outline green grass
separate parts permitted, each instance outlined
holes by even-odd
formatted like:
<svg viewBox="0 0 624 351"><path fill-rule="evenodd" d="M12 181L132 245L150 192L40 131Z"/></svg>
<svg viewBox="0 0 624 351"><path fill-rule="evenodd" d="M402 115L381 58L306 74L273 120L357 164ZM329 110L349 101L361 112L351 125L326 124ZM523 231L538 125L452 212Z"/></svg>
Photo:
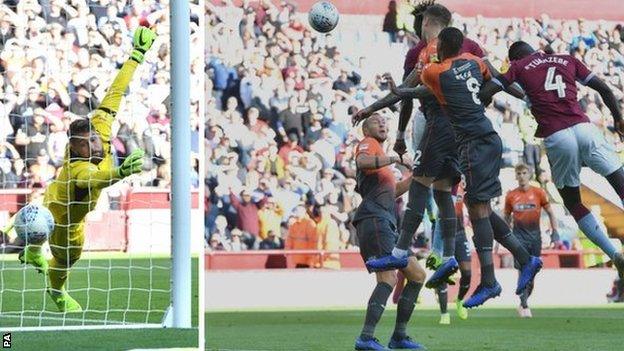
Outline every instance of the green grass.
<svg viewBox="0 0 624 351"><path fill-rule="evenodd" d="M519 319L514 309L484 309L471 311L468 321L460 321L452 309L451 311L451 326L438 326L439 311L416 309L407 331L413 338L426 346L428 350L546 350L550 351L561 350L622 350L622 344L624 308L617 307L599 309L581 308L533 309L534 319ZM206 314L206 349L213 350L352 350L355 337L359 334L365 311L339 311L246 312L222 312ZM386 345L394 327L395 310L387 310L377 329L376 336Z"/></svg>
<svg viewBox="0 0 624 351"><path fill-rule="evenodd" d="M71 295L80 302L85 312L76 314L63 314L56 312L56 307L45 293L45 279L32 268L25 269L7 255L0 262L0 332L4 328L23 326L46 326L67 325L137 323L160 323L170 302L170 279L171 261L167 258L124 258L118 255L96 255L79 261L72 271L68 281L68 288ZM121 350L142 347L188 347L197 345L197 330L128 329L122 330L65 331L43 332L13 332L13 346L19 350L40 350L43 344L47 350L66 350L69 344L75 349ZM197 327L197 258L193 261L192 324Z"/></svg>

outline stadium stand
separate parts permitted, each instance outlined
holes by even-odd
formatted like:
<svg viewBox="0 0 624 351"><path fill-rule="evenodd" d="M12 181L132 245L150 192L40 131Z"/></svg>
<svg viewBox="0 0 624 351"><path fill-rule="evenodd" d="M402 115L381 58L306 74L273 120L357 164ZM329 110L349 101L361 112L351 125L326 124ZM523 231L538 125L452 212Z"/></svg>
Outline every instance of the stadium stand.
<svg viewBox="0 0 624 351"><path fill-rule="evenodd" d="M418 40L399 23L393 37L382 31L384 15L342 16L340 26L328 36L318 36L307 28L304 18L292 4L275 5L270 2L246 2L240 7L226 0L224 7L207 2L207 57L208 87L206 136L206 239L208 251L236 251L256 248L266 237L262 232L246 231L242 225L253 227L262 226L257 214L265 210L281 214L281 228L271 240L288 240L289 230L297 220L297 212L313 219L319 231L299 249L352 249L357 245L350 222L351 210L357 206L360 197L355 193L353 147L361 135L350 123L350 112L367 104L386 93L379 74L389 71L400 78L404 53ZM484 47L493 65L505 69L508 45L520 38L543 50L572 53L611 85L620 102L624 101L624 28L618 23L602 21L553 19L543 15L538 18L504 18L464 17L454 14L454 25ZM512 166L523 160L526 147L539 147L540 140L533 138L535 124L525 103L504 94L498 94L487 113L504 142L504 168L501 175L505 192L516 186ZM560 234L565 243L561 248L581 249L576 224L567 216L550 178L549 166L543 153L532 162L539 172L538 182L549 192L561 221ZM619 153L624 156L624 145L614 133L609 112L594 92L582 87L580 91L580 103L590 118L616 146ZM231 245L232 228L242 229L243 245ZM403 24L411 9L400 0L397 17ZM396 129L397 111L384 110L391 121L391 137ZM276 204L270 210L264 207L267 199ZM609 214L622 220L621 212ZM241 196L244 210L237 204ZM322 245L331 241L331 248ZM402 211L398 202L397 213Z"/></svg>

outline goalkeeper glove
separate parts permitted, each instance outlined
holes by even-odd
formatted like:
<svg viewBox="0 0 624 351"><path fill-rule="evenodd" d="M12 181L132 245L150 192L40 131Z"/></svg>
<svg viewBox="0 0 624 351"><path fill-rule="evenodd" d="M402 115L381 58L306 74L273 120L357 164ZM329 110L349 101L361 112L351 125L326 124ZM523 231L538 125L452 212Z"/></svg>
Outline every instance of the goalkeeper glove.
<svg viewBox="0 0 624 351"><path fill-rule="evenodd" d="M129 155L126 158L122 164L118 169L117 167L117 172L120 178L124 178L131 175L136 173L140 173L142 170L143 161L143 157L146 153L141 149L136 149Z"/></svg>
<svg viewBox="0 0 624 351"><path fill-rule="evenodd" d="M133 40L133 46L134 48L130 57L139 63L141 63L144 61L144 54L150 49L157 37L156 33L147 27L139 26L134 33Z"/></svg>

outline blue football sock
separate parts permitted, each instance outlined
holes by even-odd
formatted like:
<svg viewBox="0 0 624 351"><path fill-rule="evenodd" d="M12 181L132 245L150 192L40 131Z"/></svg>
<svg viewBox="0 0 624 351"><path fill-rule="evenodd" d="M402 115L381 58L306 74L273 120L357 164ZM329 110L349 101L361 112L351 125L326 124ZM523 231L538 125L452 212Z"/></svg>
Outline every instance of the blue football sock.
<svg viewBox="0 0 624 351"><path fill-rule="evenodd" d="M593 215L589 213L579 220L578 219L577 223L582 232L595 244L612 259L617 252L616 248L610 240L605 232L603 231Z"/></svg>

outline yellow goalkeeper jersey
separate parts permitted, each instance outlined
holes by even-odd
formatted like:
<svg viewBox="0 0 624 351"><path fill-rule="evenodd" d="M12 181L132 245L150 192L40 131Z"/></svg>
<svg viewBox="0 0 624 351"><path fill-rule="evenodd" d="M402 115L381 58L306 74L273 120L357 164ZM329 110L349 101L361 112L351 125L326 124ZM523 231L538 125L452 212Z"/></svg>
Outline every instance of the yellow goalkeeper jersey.
<svg viewBox="0 0 624 351"><path fill-rule="evenodd" d="M104 149L104 156L99 165L83 160L70 161L67 152L61 173L46 189L44 197L44 204L50 209L58 226L65 227L78 224L95 206L102 189L113 183L113 161L110 149L110 139L106 139L102 131L106 130L110 131L113 118L111 115L97 110L93 117L92 124L101 137Z"/></svg>
<svg viewBox="0 0 624 351"><path fill-rule="evenodd" d="M121 68L102 102L91 118L91 122L95 130L99 135L102 141L104 154L103 160L97 165L85 160L70 160L68 144L63 167L59 175L46 189L44 196L44 205L49 208L54 217L56 223L55 230L62 229L74 231L85 217L95 206L102 190L121 179L117 173L114 165L110 146L112 125L124 93L138 64L134 61L128 60Z"/></svg>

